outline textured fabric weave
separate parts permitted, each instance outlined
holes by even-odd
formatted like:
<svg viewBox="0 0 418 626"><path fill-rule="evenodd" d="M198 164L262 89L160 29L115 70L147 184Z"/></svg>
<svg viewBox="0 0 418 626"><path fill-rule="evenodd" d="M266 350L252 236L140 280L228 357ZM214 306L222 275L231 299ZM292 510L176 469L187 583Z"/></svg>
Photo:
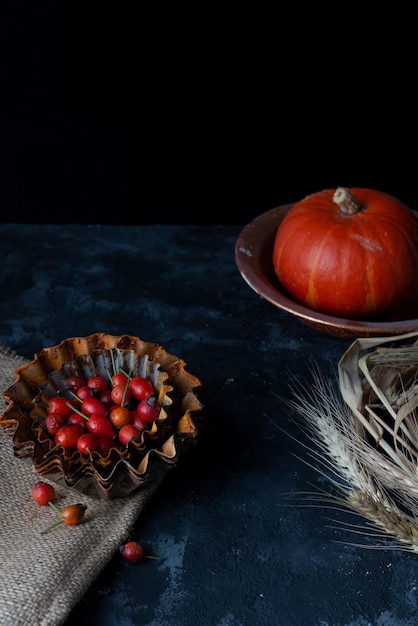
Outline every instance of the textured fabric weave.
<svg viewBox="0 0 418 626"><path fill-rule="evenodd" d="M60 485L54 484L58 497L57 506L61 507L79 502L87 505L85 520L82 524L72 527L62 524L43 536L40 532L58 520L57 514L50 506L39 506L32 500L31 489L41 478L34 470L31 463L14 457L12 439L0 427L0 503L1 507L0 528L0 626L57 626L64 623L71 610L128 536L129 532L147 501L156 490L161 480L125 499L104 500L90 497ZM25 362L23 358L0 346L0 390L4 390L14 382L14 370ZM4 400L0 398L0 412L4 411Z"/></svg>

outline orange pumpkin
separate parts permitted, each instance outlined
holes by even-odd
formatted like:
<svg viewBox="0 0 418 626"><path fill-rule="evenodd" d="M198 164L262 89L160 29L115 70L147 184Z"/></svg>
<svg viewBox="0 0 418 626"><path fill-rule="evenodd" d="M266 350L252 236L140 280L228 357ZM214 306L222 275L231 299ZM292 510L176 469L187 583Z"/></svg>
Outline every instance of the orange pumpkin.
<svg viewBox="0 0 418 626"><path fill-rule="evenodd" d="M324 190L307 196L292 207L279 226L275 237L273 253L273 266L280 283L294 299L312 309L326 314L354 319L368 318L385 312L405 302L418 287L418 217L408 206L392 196L372 189L360 188L338 188Z"/></svg>

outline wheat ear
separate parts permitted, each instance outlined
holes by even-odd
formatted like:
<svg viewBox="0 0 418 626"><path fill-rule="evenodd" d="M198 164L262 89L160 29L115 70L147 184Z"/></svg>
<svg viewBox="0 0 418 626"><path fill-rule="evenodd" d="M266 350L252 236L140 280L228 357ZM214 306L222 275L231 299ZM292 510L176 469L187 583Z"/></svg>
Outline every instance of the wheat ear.
<svg viewBox="0 0 418 626"><path fill-rule="evenodd" d="M292 398L288 403L293 410L296 423L319 449L309 448L309 454L319 462L318 472L324 473L324 467L332 472L333 476L330 480L338 490L339 496L328 494L328 498L365 518L404 548L413 551L418 551L418 507L414 497L418 490L418 480L387 458L383 457L367 442L364 428L340 396L331 380L325 378L320 370L313 364L312 369L312 384L302 383L294 378L290 386Z"/></svg>

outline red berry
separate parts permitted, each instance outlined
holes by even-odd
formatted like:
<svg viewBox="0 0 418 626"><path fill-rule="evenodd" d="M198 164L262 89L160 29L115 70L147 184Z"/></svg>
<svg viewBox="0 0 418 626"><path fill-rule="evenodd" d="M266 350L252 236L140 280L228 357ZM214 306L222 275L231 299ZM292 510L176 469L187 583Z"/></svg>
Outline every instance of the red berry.
<svg viewBox="0 0 418 626"><path fill-rule="evenodd" d="M112 389L108 388L107 389L100 393L99 393L98 397L103 404L108 407L113 404L113 401L111 397L111 390Z"/></svg>
<svg viewBox="0 0 418 626"><path fill-rule="evenodd" d="M146 422L152 422L157 419L160 413L161 409L161 404L157 402L156 396L151 396L140 401L137 408L137 413L140 419Z"/></svg>
<svg viewBox="0 0 418 626"><path fill-rule="evenodd" d="M141 400L150 396L154 394L155 390L153 385L149 379L140 376L136 376L131 379L129 383L129 387L131 391L134 398L138 400Z"/></svg>
<svg viewBox="0 0 418 626"><path fill-rule="evenodd" d="M70 406L70 402L68 398L61 397L57 396L59 397L54 397L50 398L48 405L47 411L53 413L57 413L61 415L66 418L73 412L73 408Z"/></svg>
<svg viewBox="0 0 418 626"><path fill-rule="evenodd" d="M117 372L119 373L115 373L112 377L112 384L115 385L119 385L119 384L124 386L127 384L128 380L127 375L122 372Z"/></svg>
<svg viewBox="0 0 418 626"><path fill-rule="evenodd" d="M67 424L77 424L82 426L84 431L86 428L86 422L87 422L86 418L81 415L78 413L72 413L67 420Z"/></svg>
<svg viewBox="0 0 418 626"><path fill-rule="evenodd" d="M56 445L61 445L64 450L76 450L78 438L85 432L82 426L78 424L66 424L57 431L54 439Z"/></svg>
<svg viewBox="0 0 418 626"><path fill-rule="evenodd" d="M90 433L84 433L78 438L77 443L77 450L84 456L89 456L98 449L98 439L94 434Z"/></svg>
<svg viewBox="0 0 418 626"><path fill-rule="evenodd" d="M67 387L76 393L79 388L86 385L86 381L83 377L74 375L74 376L69 377L66 382Z"/></svg>
<svg viewBox="0 0 418 626"><path fill-rule="evenodd" d="M77 397L81 400L79 401L83 401L87 398L93 396L93 392L91 388L86 384L78 389L77 392Z"/></svg>
<svg viewBox="0 0 418 626"><path fill-rule="evenodd" d="M87 384L95 393L99 393L102 392L106 390L108 386L107 380L101 376L95 375L97 376L90 376L87 380Z"/></svg>
<svg viewBox="0 0 418 626"><path fill-rule="evenodd" d="M41 506L46 505L56 499L56 493L54 487L48 483L42 481L37 483L36 483L32 489L32 497L35 502Z"/></svg>
<svg viewBox="0 0 418 626"><path fill-rule="evenodd" d="M112 400L115 404L122 405L126 405L130 401L132 397L132 393L126 383L124 384L118 384L113 387L111 391L111 396Z"/></svg>
<svg viewBox="0 0 418 626"><path fill-rule="evenodd" d="M135 541L130 541L123 545L121 552L124 559L131 563L137 563L141 562L144 558L145 554L144 555L144 550L141 544Z"/></svg>
<svg viewBox="0 0 418 626"><path fill-rule="evenodd" d="M106 415L107 411L106 407L99 399L92 396L93 397L86 397L83 401L81 407L81 412L86 415L89 416L93 414L102 415Z"/></svg>
<svg viewBox="0 0 418 626"><path fill-rule="evenodd" d="M97 439L98 444L97 451L103 458L107 457L110 451L115 447L115 443L113 440L106 437L101 437Z"/></svg>
<svg viewBox="0 0 418 626"><path fill-rule="evenodd" d="M118 432L118 439L123 445L127 445L132 439L137 439L141 436L141 431L133 424L127 424L122 426Z"/></svg>
<svg viewBox="0 0 418 626"><path fill-rule="evenodd" d="M109 412L109 418L114 427L119 430L121 428L125 425L133 422L133 415L130 409L120 406L116 406Z"/></svg>
<svg viewBox="0 0 418 626"><path fill-rule="evenodd" d="M50 504L55 511L60 514L60 519L54 523L44 530L41 534L45 534L47 533L59 525L63 523L72 526L80 524L83 520L84 516L87 506L79 503L74 505L69 505L63 508L61 512L59 510L56 506L51 503Z"/></svg>
<svg viewBox="0 0 418 626"><path fill-rule="evenodd" d="M64 522L68 525L72 526L80 524L82 522L87 506L83 504L77 504L73 505L69 505L63 508L61 513L61 517Z"/></svg>
<svg viewBox="0 0 418 626"><path fill-rule="evenodd" d="M62 427L66 422L66 417L60 413L52 412L48 412L46 416L44 421L44 425L48 433L53 437L61 426Z"/></svg>
<svg viewBox="0 0 418 626"><path fill-rule="evenodd" d="M106 416L98 414L94 414L89 417L86 426L88 431L96 435L98 438L105 437L109 439L113 439L116 434L114 427L110 421Z"/></svg>
<svg viewBox="0 0 418 626"><path fill-rule="evenodd" d="M133 423L137 429L138 428L141 431L149 427L151 423L144 420L140 417L136 411L134 411L134 418Z"/></svg>

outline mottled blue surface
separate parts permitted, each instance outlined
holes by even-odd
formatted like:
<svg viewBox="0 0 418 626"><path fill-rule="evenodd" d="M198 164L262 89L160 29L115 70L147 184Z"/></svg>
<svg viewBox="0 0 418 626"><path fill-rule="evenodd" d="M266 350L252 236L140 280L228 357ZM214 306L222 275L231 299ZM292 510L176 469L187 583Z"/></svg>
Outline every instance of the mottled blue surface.
<svg viewBox="0 0 418 626"><path fill-rule="evenodd" d="M170 352L183 357L190 371L202 380L205 426L198 446L181 460L146 507L133 530L133 536L144 543L147 552L162 557L133 566L124 562L117 553L71 614L64 626L417 626L417 557L394 550L369 550L351 545L355 542L372 543L346 532L336 521L354 522L349 513L289 504L288 494L326 487L326 481L298 457L305 452L290 436L298 434L285 409L290 374L307 377L311 358L333 377L333 368L350 341L322 335L281 312L255 294L240 276L234 260L234 246L241 227L24 225L0 225L0 285L0 342L28 358L45 346L54 345L66 337L101 332L138 335L142 340L159 342Z"/></svg>

